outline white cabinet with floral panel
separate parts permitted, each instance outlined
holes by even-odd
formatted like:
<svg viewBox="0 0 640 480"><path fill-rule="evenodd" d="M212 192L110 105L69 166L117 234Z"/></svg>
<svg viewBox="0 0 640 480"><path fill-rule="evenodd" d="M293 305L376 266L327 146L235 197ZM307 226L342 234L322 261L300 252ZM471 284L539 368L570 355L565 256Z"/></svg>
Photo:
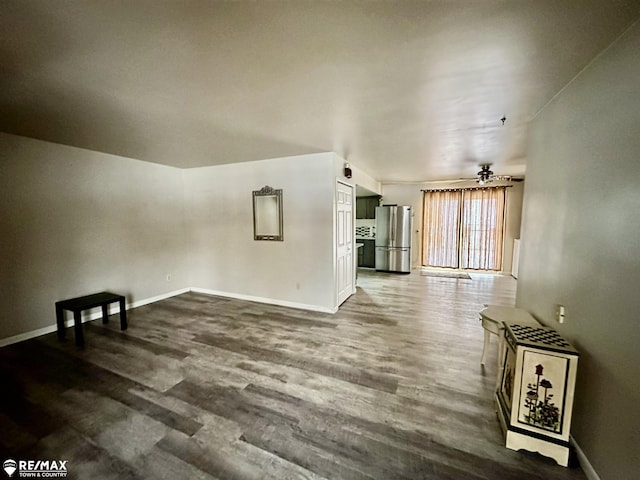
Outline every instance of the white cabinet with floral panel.
<svg viewBox="0 0 640 480"><path fill-rule="evenodd" d="M578 353L569 343L554 330L546 327L506 322L502 340L502 372L496 395L498 414L506 440L506 447L515 450L523 449L554 458L559 465L567 466L569 458L569 437L577 367Z"/></svg>

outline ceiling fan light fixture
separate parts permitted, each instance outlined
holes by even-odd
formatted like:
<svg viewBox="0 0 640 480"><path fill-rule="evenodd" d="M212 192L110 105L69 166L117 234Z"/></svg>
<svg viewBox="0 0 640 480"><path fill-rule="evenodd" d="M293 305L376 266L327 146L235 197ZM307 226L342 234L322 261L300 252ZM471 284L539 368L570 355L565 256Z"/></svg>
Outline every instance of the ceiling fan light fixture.
<svg viewBox="0 0 640 480"><path fill-rule="evenodd" d="M486 183L492 182L494 178L493 175L493 171L490 170L490 164L483 164L485 165L480 165L481 169L477 174L478 176L478 180L477 180L480 185L484 185Z"/></svg>

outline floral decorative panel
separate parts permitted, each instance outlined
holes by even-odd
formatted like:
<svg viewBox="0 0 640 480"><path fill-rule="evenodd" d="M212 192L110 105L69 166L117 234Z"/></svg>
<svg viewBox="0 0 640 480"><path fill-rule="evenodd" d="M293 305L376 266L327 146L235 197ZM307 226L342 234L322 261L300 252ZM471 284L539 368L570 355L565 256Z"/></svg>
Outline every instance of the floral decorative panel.
<svg viewBox="0 0 640 480"><path fill-rule="evenodd" d="M503 370L500 389L500 393L504 402L504 405L510 415L511 412L511 407L512 403L515 374L516 355L512 347L508 346L506 349L504 361Z"/></svg>
<svg viewBox="0 0 640 480"><path fill-rule="evenodd" d="M520 423L561 434L563 421L566 384L569 366L568 358L547 353L525 350L523 354L521 390L519 399L518 414L518 422Z"/></svg>

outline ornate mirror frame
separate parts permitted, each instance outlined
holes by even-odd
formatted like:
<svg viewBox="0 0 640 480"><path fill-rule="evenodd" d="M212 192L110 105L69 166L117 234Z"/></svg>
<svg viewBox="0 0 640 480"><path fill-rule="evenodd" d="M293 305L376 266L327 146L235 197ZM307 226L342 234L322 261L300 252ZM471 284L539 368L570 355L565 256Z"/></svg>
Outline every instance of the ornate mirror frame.
<svg viewBox="0 0 640 480"><path fill-rule="evenodd" d="M275 189L269 186L266 186L261 189L253 192L253 216L254 240L283 241L283 217L282 194L282 189Z"/></svg>

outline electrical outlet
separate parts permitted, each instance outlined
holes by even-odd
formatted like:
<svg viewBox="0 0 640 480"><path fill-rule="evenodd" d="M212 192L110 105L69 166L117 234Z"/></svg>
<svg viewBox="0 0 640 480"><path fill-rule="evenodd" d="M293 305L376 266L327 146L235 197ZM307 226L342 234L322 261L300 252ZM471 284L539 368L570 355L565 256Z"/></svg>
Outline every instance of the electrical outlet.
<svg viewBox="0 0 640 480"><path fill-rule="evenodd" d="M561 324L564 323L565 317L565 306L563 305L559 305L559 303L556 307L555 313L556 321Z"/></svg>
<svg viewBox="0 0 640 480"><path fill-rule="evenodd" d="M171 281L172 277L172 275L171 274L167 274L166 277L166 281L169 282Z"/></svg>

